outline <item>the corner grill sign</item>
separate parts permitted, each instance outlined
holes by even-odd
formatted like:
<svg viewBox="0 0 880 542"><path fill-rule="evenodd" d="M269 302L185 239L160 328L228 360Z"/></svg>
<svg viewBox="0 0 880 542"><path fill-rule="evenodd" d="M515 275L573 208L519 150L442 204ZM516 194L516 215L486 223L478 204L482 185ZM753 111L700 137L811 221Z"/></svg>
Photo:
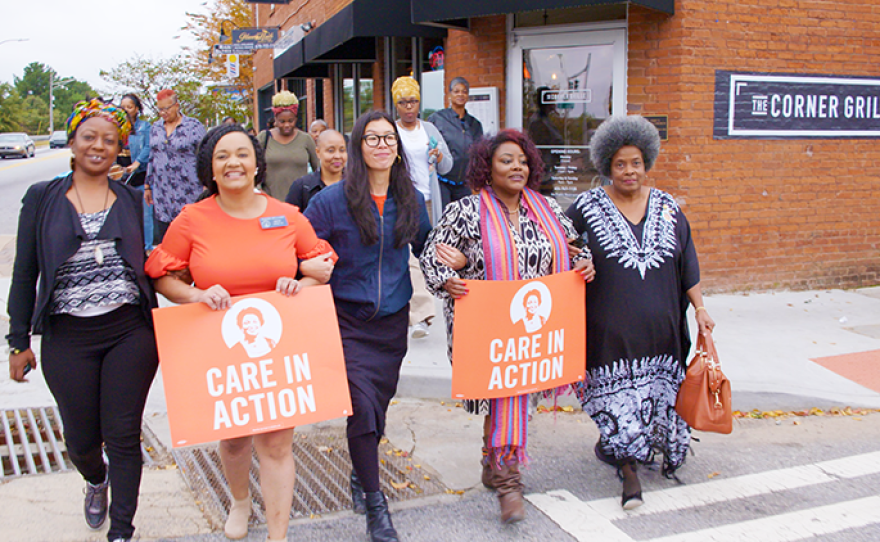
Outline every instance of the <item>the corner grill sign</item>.
<svg viewBox="0 0 880 542"><path fill-rule="evenodd" d="M866 138L880 137L880 79L839 76L809 76L744 73L716 71L714 138L718 139L737 138Z"/></svg>

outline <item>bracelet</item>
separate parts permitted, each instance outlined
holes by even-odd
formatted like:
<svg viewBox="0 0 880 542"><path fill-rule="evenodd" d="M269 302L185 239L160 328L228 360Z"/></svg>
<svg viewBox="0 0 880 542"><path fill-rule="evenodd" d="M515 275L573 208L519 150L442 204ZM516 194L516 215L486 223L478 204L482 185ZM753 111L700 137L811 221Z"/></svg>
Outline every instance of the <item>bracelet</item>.
<svg viewBox="0 0 880 542"><path fill-rule="evenodd" d="M695 313L700 311L701 310L707 310L704 306L700 306L695 308Z"/></svg>

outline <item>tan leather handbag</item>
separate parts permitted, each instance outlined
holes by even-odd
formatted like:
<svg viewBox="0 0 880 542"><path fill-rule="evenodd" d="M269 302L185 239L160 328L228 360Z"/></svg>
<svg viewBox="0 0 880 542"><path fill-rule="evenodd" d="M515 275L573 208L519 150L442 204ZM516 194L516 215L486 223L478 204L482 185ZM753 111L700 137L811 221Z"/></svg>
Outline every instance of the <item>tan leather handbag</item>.
<svg viewBox="0 0 880 542"><path fill-rule="evenodd" d="M711 334L698 334L695 354L687 368L686 375L677 396L676 411L694 430L727 434L732 433L733 423L730 382L721 370L721 365Z"/></svg>

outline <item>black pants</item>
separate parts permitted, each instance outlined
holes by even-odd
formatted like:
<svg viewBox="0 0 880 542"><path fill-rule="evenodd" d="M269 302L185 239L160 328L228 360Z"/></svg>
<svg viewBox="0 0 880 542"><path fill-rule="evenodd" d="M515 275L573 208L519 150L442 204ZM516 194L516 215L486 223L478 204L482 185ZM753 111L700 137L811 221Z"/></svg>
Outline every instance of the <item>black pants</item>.
<svg viewBox="0 0 880 542"><path fill-rule="evenodd" d="M448 183L439 182L442 206L443 210L450 202L458 200L473 194L472 190L466 184L458 185L452 185Z"/></svg>
<svg viewBox="0 0 880 542"><path fill-rule="evenodd" d="M142 468L140 441L142 415L148 392L159 363L154 334L139 308L133 305L126 305L105 315L87 318L65 315L50 316L49 328L42 340L42 365L45 379L58 405L64 427L64 435L70 459L84 478L92 483L104 481L105 467L102 456L102 444L106 445L112 498L108 539L129 538L135 533L132 521L136 511Z"/></svg>
<svg viewBox="0 0 880 542"><path fill-rule="evenodd" d="M171 222L166 222L159 220L156 216L155 211L155 207L154 205L153 224L153 245L157 246L161 243L168 228Z"/></svg>

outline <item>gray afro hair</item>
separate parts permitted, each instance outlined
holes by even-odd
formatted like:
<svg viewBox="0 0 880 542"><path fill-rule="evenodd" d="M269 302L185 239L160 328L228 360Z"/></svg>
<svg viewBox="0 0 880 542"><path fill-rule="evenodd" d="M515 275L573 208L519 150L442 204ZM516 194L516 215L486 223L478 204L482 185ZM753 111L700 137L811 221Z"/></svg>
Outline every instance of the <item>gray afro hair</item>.
<svg viewBox="0 0 880 542"><path fill-rule="evenodd" d="M660 137L657 128L641 116L637 115L629 116L613 116L604 121L595 132L590 142L591 150L591 160L601 175L611 178L611 169L613 156L624 146L634 146L640 149L643 156L646 172L651 169L660 151Z"/></svg>

